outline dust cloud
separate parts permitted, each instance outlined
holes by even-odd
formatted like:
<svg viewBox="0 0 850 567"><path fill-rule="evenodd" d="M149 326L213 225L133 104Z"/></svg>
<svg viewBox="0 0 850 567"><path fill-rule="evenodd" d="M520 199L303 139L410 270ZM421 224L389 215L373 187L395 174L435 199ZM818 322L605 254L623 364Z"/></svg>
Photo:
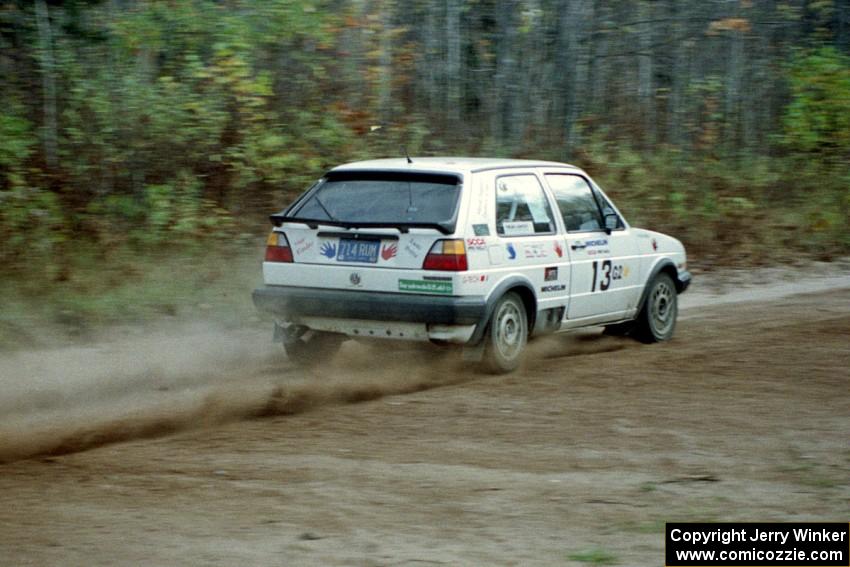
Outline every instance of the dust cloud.
<svg viewBox="0 0 850 567"><path fill-rule="evenodd" d="M349 340L333 360L313 371L302 370L289 363L280 345L271 344L268 330L225 330L199 324L137 338L108 341L92 346L5 354L0 363L0 462L75 452L121 441L159 436L184 430L209 427L237 419L293 414L326 404L358 402L440 386L464 380L469 370L462 365L457 350L444 350L425 345L383 341L363 345Z"/></svg>

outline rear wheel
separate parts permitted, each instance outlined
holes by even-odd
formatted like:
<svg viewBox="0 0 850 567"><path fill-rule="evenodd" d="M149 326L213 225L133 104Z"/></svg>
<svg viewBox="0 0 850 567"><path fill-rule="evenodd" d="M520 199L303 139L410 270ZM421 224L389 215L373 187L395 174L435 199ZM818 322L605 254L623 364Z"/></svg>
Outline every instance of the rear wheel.
<svg viewBox="0 0 850 567"><path fill-rule="evenodd" d="M665 341L670 339L674 333L678 311L677 300L677 292L671 277L665 273L659 273L652 281L642 310L637 320L635 331L635 336L643 342L650 343Z"/></svg>
<svg viewBox="0 0 850 567"><path fill-rule="evenodd" d="M487 367L492 373L507 373L513 371L519 366L528 336L527 316L523 302L516 293L510 292L499 298L493 311L485 338L486 342L486 354L485 359Z"/></svg>
<svg viewBox="0 0 850 567"><path fill-rule="evenodd" d="M300 367L312 368L330 360L339 349L343 341L343 337L337 334L319 332L310 330L303 327L289 328L283 341L284 348L289 359Z"/></svg>

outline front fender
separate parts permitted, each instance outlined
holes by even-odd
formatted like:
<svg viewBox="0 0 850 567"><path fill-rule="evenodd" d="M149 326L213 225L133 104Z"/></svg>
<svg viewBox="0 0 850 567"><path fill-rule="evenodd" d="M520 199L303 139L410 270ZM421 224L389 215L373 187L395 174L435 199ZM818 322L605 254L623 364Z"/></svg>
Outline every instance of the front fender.
<svg viewBox="0 0 850 567"><path fill-rule="evenodd" d="M661 258L653 267L650 272L638 303L636 313L641 313L649 293L649 285L659 273L664 272L668 273L673 280L676 289L679 294L683 293L688 287L691 281L691 276L690 272L678 270L674 262L668 258Z"/></svg>

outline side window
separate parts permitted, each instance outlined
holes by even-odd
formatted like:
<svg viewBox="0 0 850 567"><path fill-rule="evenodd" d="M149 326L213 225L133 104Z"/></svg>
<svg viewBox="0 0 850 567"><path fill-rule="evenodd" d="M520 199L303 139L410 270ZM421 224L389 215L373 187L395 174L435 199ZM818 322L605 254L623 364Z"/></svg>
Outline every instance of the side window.
<svg viewBox="0 0 850 567"><path fill-rule="evenodd" d="M605 216L610 215L617 215L617 226L613 230L621 229L625 226L621 217L616 212L606 197L597 190L594 190L594 194L598 203L602 210L603 220L605 220Z"/></svg>
<svg viewBox="0 0 850 567"><path fill-rule="evenodd" d="M576 175L562 174L547 174L546 179L554 194L566 228L570 232L575 232L601 230L603 223L599 208L591 188L584 178Z"/></svg>
<svg viewBox="0 0 850 567"><path fill-rule="evenodd" d="M594 191L594 194L598 203L602 210L602 215L612 214L616 214L613 208L610 203L602 194L597 191Z"/></svg>
<svg viewBox="0 0 850 567"><path fill-rule="evenodd" d="M496 225L498 234L506 236L521 236L555 232L555 227L551 211L542 186L536 176L532 174L520 174L498 177L496 181Z"/></svg>

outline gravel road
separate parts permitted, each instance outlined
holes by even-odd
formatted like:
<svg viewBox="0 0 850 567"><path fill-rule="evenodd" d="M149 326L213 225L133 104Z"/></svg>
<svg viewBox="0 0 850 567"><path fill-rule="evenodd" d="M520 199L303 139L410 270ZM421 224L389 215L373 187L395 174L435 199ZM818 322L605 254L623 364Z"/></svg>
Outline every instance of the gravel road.
<svg viewBox="0 0 850 567"><path fill-rule="evenodd" d="M767 287L688 295L675 339L667 344L647 346L594 332L549 337L533 342L526 366L514 375L495 377L475 373L445 351L387 343L374 346L348 344L331 365L316 375L300 374L254 329L223 334L199 326L181 334L35 353L20 352L0 358L0 522L0 565L521 565L662 564L664 521L847 521L850 508L850 277L814 274L808 287L796 280Z"/></svg>

